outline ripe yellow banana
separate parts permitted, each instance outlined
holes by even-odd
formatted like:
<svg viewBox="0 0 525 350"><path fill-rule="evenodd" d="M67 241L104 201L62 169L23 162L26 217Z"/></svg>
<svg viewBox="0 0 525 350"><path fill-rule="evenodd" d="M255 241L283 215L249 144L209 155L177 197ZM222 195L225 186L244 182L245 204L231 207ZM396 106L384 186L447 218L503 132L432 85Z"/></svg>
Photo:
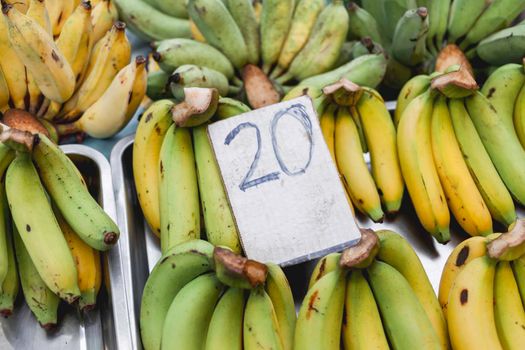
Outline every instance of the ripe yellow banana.
<svg viewBox="0 0 525 350"><path fill-rule="evenodd" d="M323 136L328 148L334 162L336 162L335 151L335 122L337 110L337 105L333 104L329 104L320 115L319 120Z"/></svg>
<svg viewBox="0 0 525 350"><path fill-rule="evenodd" d="M91 18L93 30L93 34L92 37L93 43L97 43L112 27L114 22L118 20L118 12L116 7L113 1L109 0L103 0L94 5L92 1L93 11L92 9Z"/></svg>
<svg viewBox="0 0 525 350"><path fill-rule="evenodd" d="M25 14L27 12L29 5L29 1L27 0L5 0L4 2L8 4L12 4L17 10Z"/></svg>
<svg viewBox="0 0 525 350"><path fill-rule="evenodd" d="M0 64L0 112L3 112L9 108L9 100L10 96L9 94L9 90L4 74Z"/></svg>
<svg viewBox="0 0 525 350"><path fill-rule="evenodd" d="M449 230L450 216L444 193L438 175L433 157L431 142L431 123L434 95L427 91L410 102L403 112L398 126L397 141L398 151L402 173L410 196L418 217L423 227L441 243L446 243L451 239Z"/></svg>
<svg viewBox="0 0 525 350"><path fill-rule="evenodd" d="M308 289L311 289L314 284L324 276L329 273L337 269L338 268L341 255L341 253L332 253L325 256L318 261L310 277Z"/></svg>
<svg viewBox="0 0 525 350"><path fill-rule="evenodd" d="M73 12L78 1L72 0L45 0L45 4L47 8L49 15L51 25L52 29L52 33L55 37L59 36L62 30L63 26L65 22Z"/></svg>
<svg viewBox="0 0 525 350"><path fill-rule="evenodd" d="M397 101L396 108L394 115L394 122L397 127L401 118L402 113L409 103L416 97L421 94L425 91L430 87L431 80L430 76L426 75L419 75L414 77L404 84L403 88L400 90Z"/></svg>
<svg viewBox="0 0 525 350"><path fill-rule="evenodd" d="M348 108L339 108L337 115L335 126L335 152L338 168L342 176L343 182L352 201L359 210L370 217L373 221L378 222L382 221L384 215L381 206L380 198L374 181L363 158L363 153L357 128Z"/></svg>

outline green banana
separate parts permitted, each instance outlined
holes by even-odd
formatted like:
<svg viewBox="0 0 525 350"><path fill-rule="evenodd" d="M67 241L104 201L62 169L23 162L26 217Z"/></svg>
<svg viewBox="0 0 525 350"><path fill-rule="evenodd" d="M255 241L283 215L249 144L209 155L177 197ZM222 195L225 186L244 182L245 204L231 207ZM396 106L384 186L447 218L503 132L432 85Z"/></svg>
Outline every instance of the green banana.
<svg viewBox="0 0 525 350"><path fill-rule="evenodd" d="M200 240L195 240L183 243L166 252L152 270L144 287L141 303L140 312L140 328L142 343L146 350L160 349L163 326L169 308L174 298L185 285L200 275L212 270L211 264L213 251L213 247L210 243Z"/></svg>
<svg viewBox="0 0 525 350"><path fill-rule="evenodd" d="M429 15L429 26L427 40L427 47L433 52L439 51L443 44L443 39L445 35L447 28L447 23L449 16L450 5L453 0L441 0L437 1L431 1L429 5L428 11Z"/></svg>
<svg viewBox="0 0 525 350"><path fill-rule="evenodd" d="M335 68L339 67L349 62L354 58L353 53L353 47L361 43L360 41L347 41L342 45L339 57L334 65Z"/></svg>
<svg viewBox="0 0 525 350"><path fill-rule="evenodd" d="M140 0L114 0L117 7L120 18L126 22L132 31L141 37L148 40L157 40L173 38L190 38L191 34L189 21L185 19L176 18L156 9L145 2Z"/></svg>
<svg viewBox="0 0 525 350"><path fill-rule="evenodd" d="M478 91L474 95L466 99L466 104L468 112L485 147L500 176L514 198L520 203L525 204L525 151L522 147L515 133L511 133L502 123L503 116L495 110L488 99Z"/></svg>
<svg viewBox="0 0 525 350"><path fill-rule="evenodd" d="M245 309L243 329L244 330L243 339L244 349L249 350L264 349L285 350L280 333L279 324L271 299L264 289L259 287L251 291L247 301Z"/></svg>
<svg viewBox="0 0 525 350"><path fill-rule="evenodd" d="M314 284L327 274L337 269L339 265L339 261L342 253L332 253L325 256L318 261L311 275L309 282L308 290L312 288Z"/></svg>
<svg viewBox="0 0 525 350"><path fill-rule="evenodd" d="M364 55L371 54L378 54L384 52L383 48L379 45L378 44L373 42L369 37L366 37L355 43L352 47L351 54L351 58L356 58Z"/></svg>
<svg viewBox="0 0 525 350"><path fill-rule="evenodd" d="M277 62L291 25L295 6L295 0L264 0L262 7L262 11L260 21L261 45L261 56L263 64L263 71L268 74L272 66Z"/></svg>
<svg viewBox="0 0 525 350"><path fill-rule="evenodd" d="M450 114L456 137L470 172L493 218L502 223L505 227L509 227L516 219L516 210L511 195L505 186L492 162L474 125L467 111L463 100L459 99L450 99L449 104Z"/></svg>
<svg viewBox="0 0 525 350"><path fill-rule="evenodd" d="M57 312L60 300L47 286L40 276L22 240L15 227L13 227L13 233L19 272L22 289L26 302L39 323L44 329L50 329L57 325Z"/></svg>
<svg viewBox="0 0 525 350"><path fill-rule="evenodd" d="M525 88L522 87L517 99L515 103L513 120L516 133L522 145L525 145Z"/></svg>
<svg viewBox="0 0 525 350"><path fill-rule="evenodd" d="M213 46L193 40L180 38L161 41L154 43L155 51L152 56L159 64L162 70L170 74L181 65L190 64L207 67L220 72L230 79L234 76L234 69L227 57Z"/></svg>
<svg viewBox="0 0 525 350"><path fill-rule="evenodd" d="M519 291L522 303L525 305L525 256L523 256L511 262L511 264L516 281Z"/></svg>
<svg viewBox="0 0 525 350"><path fill-rule="evenodd" d="M382 43L381 37L378 24L375 18L368 12L364 9L360 7L354 2L350 2L347 6L349 17L349 25L348 34L351 39L361 39L365 37L370 37L373 41L378 43Z"/></svg>
<svg viewBox="0 0 525 350"><path fill-rule="evenodd" d="M253 6L252 5L252 1L248 0L224 0L228 10L240 29L246 45L248 58L247 57L248 63L256 65L259 63L260 54L259 50L260 44L260 37L258 24Z"/></svg>
<svg viewBox="0 0 525 350"><path fill-rule="evenodd" d="M490 65L499 66L509 63L520 63L525 55L525 24L520 24L513 27L507 28L493 34L483 40L477 45L476 50L479 57Z"/></svg>
<svg viewBox="0 0 525 350"><path fill-rule="evenodd" d="M145 1L159 10L167 14L167 15L179 18L186 19L188 18L188 14L186 6L186 0L145 0Z"/></svg>
<svg viewBox="0 0 525 350"><path fill-rule="evenodd" d="M169 98L170 96L168 88L168 81L170 77L170 74L160 70L155 72L151 72L148 74L147 87L146 95L151 99L156 101L162 99Z"/></svg>
<svg viewBox="0 0 525 350"><path fill-rule="evenodd" d="M8 168L6 176L6 192L14 223L31 258L41 278L50 289L62 299L71 304L80 297L80 291L77 282L77 273L75 264L65 239L55 217L45 191L41 183L37 172L28 154L19 154ZM26 205L31 202L31 206Z"/></svg>
<svg viewBox="0 0 525 350"><path fill-rule="evenodd" d="M169 86L172 94L177 101L183 101L185 97L184 89L190 87L216 88L221 96L226 96L229 90L228 79L220 72L206 67L187 64L178 67L174 72L169 79Z"/></svg>
<svg viewBox="0 0 525 350"><path fill-rule="evenodd" d="M394 58L390 56L387 67L384 80L384 84L389 87L399 90L414 76L414 74L411 67L408 67L402 64Z"/></svg>
<svg viewBox="0 0 525 350"><path fill-rule="evenodd" d="M4 181L0 179L0 254L0 284L3 282L9 271L9 254L8 252L10 248L8 239L10 226L9 223L9 210L5 190ZM12 149L0 142L0 176L2 179L7 168L14 158L15 154ZM0 285L0 292L2 291L2 286Z"/></svg>
<svg viewBox="0 0 525 350"><path fill-rule="evenodd" d="M197 178L195 171L195 161L190 130L185 128L178 128L173 123L167 131L161 148L159 164L160 178L160 209L161 231L161 251L165 252L174 245L200 237L200 209Z"/></svg>
<svg viewBox="0 0 525 350"><path fill-rule="evenodd" d="M15 258L15 251L12 232L9 230L7 233L7 241L8 247L7 251L8 261L8 270L6 276L2 282L0 296L0 315L7 317L13 313L14 305L19 289L19 280L17 268L17 264ZM13 225L8 225L8 228L11 229ZM6 207L6 214L8 214L8 210Z"/></svg>
<svg viewBox="0 0 525 350"><path fill-rule="evenodd" d="M61 151L59 147L46 137L40 133L33 149L33 160L38 168L40 177L47 191L65 219L75 232L89 245L95 249L104 251L110 249L117 241L120 233L118 227L92 196L84 185L76 167L66 155Z"/></svg>
<svg viewBox="0 0 525 350"><path fill-rule="evenodd" d="M399 20L407 10L412 9L417 7L415 0L384 0L378 2L382 4L376 5L382 7L380 11L380 17L376 17L384 38L385 38L388 43L392 41L394 32L396 27ZM366 10L367 8L366 3L363 3Z"/></svg>
<svg viewBox="0 0 525 350"><path fill-rule="evenodd" d="M237 100L230 98L224 97L220 97L219 102L215 116L219 120L227 119L227 118L251 111L249 107L243 103Z"/></svg>
<svg viewBox="0 0 525 350"><path fill-rule="evenodd" d="M243 350L243 321L245 301L245 293L243 289L233 288L229 288L221 297L214 310L207 332L206 339L205 350L221 350L225 349L238 350Z"/></svg>
<svg viewBox="0 0 525 350"><path fill-rule="evenodd" d="M394 349L443 349L441 342L434 329L424 309L412 288L403 275L390 265L376 260L367 270L370 284L376 301L378 305L383 323L389 342Z"/></svg>
<svg viewBox="0 0 525 350"><path fill-rule="evenodd" d="M487 5L491 1L483 0L455 0L450 4L448 27L447 25L448 42L454 42L466 35L483 12L486 9Z"/></svg>
<svg viewBox="0 0 525 350"><path fill-rule="evenodd" d="M248 53L247 46L240 29L224 4L221 0L189 0L187 5L190 17L209 44L219 49L233 64L237 69L241 70L248 61Z"/></svg>
<svg viewBox="0 0 525 350"><path fill-rule="evenodd" d="M327 274L316 282L313 286L307 293L300 308L296 325L294 341L294 349L300 349L304 350L315 349L336 350L340 349L340 344L342 321L344 305L346 280L346 272L339 268Z"/></svg>
<svg viewBox="0 0 525 350"><path fill-rule="evenodd" d="M482 14L468 32L465 38L460 44L460 48L464 50L480 41L496 31L505 27L521 13L525 8L525 0L494 0Z"/></svg>
<svg viewBox="0 0 525 350"><path fill-rule="evenodd" d="M220 246L225 246L231 249L234 253L240 254L242 249L235 221L224 188L220 172L207 132L208 123L193 128L193 142L201 204L204 218L204 224L206 231L207 238L213 245ZM219 101L219 109L221 104Z"/></svg>
<svg viewBox="0 0 525 350"><path fill-rule="evenodd" d="M400 121L402 113L413 99L418 96L425 92L430 86L431 80L430 76L426 75L417 75L408 81L403 87L400 91L398 97L396 107L394 114L394 121L396 128Z"/></svg>
<svg viewBox="0 0 525 350"><path fill-rule="evenodd" d="M418 8L409 10L401 17L395 29L391 51L393 56L401 63L411 67L421 63L424 60L426 51L426 39L429 28L428 13L426 8Z"/></svg>
<svg viewBox="0 0 525 350"><path fill-rule="evenodd" d="M200 350L205 346L207 329L213 313L216 304L224 288L212 272L200 276L185 285L174 298L169 308L164 322L161 349L173 349Z"/></svg>

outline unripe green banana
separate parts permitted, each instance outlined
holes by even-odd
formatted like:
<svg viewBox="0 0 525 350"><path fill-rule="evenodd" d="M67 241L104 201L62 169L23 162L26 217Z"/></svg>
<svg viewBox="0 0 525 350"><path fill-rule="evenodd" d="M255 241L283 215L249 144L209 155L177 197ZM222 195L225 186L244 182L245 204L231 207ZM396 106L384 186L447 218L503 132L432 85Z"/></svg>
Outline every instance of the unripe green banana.
<svg viewBox="0 0 525 350"><path fill-rule="evenodd" d="M225 349L234 350L243 350L243 323L245 300L245 293L243 289L233 288L229 288L221 297L214 310L207 332L206 339L205 350L221 350Z"/></svg>
<svg viewBox="0 0 525 350"><path fill-rule="evenodd" d="M52 291L67 302L72 303L80 297L80 292L77 282L77 273L75 264L65 239L55 217L45 191L41 183L37 172L28 154L19 154L9 167L6 176L6 192L14 222L25 246L41 278Z"/></svg>
<svg viewBox="0 0 525 350"><path fill-rule="evenodd" d="M156 9L145 2L138 0L114 0L120 16L136 34L148 40L157 40L173 38L190 38L191 34L189 22L188 20L172 17L163 12Z"/></svg>
<svg viewBox="0 0 525 350"><path fill-rule="evenodd" d="M145 2L153 6L162 12L170 16L184 19L188 19L188 14L186 6L186 0L145 0Z"/></svg>
<svg viewBox="0 0 525 350"><path fill-rule="evenodd" d="M225 0L225 3L230 13L240 29L247 47L248 63L256 65L259 63L259 55L260 39L259 28L254 9L251 0Z"/></svg>
<svg viewBox="0 0 525 350"><path fill-rule="evenodd" d="M387 42L392 41L393 35L396 27L399 20L407 10L412 9L417 7L415 0L385 0L381 1L372 0L379 3L379 4L373 6L379 7L383 7L379 10L380 14L379 17L374 17L378 19L378 23L384 39L385 37ZM363 5L365 9L370 8L370 5L366 4L370 1L365 1ZM374 10L373 12L378 10Z"/></svg>
<svg viewBox="0 0 525 350"><path fill-rule="evenodd" d="M159 100L171 97L168 88L168 81L170 77L170 74L163 71L164 70L160 70L155 72L151 72L148 74L147 89L146 95L153 100Z"/></svg>
<svg viewBox="0 0 525 350"><path fill-rule="evenodd" d="M21 284L24 297L30 309L35 316L37 320L44 329L51 329L57 325L57 312L60 300L46 285L40 276L20 236L14 227L13 233L16 250L16 256L18 264Z"/></svg>
<svg viewBox="0 0 525 350"><path fill-rule="evenodd" d="M268 74L272 66L277 62L291 25L295 4L295 0L265 0L263 3L260 21L261 45L261 54L263 65L263 71Z"/></svg>
<svg viewBox="0 0 525 350"><path fill-rule="evenodd" d="M335 69L349 62L354 58L353 53L353 48L361 42L359 41L347 41L342 45L339 57L338 58L334 65Z"/></svg>
<svg viewBox="0 0 525 350"><path fill-rule="evenodd" d="M478 56L490 65L499 66L509 63L520 63L525 55L525 24L520 24L513 27L504 29L491 35L479 43L476 49Z"/></svg>
<svg viewBox="0 0 525 350"><path fill-rule="evenodd" d="M12 233L9 229L7 236L8 251L7 249L8 263L8 271L2 283L0 295L0 316L7 317L13 313L14 307L14 303L17 297L19 289L19 280L17 268L17 264L15 258L15 250ZM10 229L15 225L8 225ZM6 207L6 216L8 213Z"/></svg>
<svg viewBox="0 0 525 350"><path fill-rule="evenodd" d="M204 43L189 39L177 38L154 43L156 51L153 55L154 59L158 62L162 70L170 74L181 65L188 64L192 64L200 66L204 66L218 71L225 75L230 80L234 74L234 69L227 57L214 47Z"/></svg>
<svg viewBox="0 0 525 350"><path fill-rule="evenodd" d="M382 42L378 24L375 18L368 12L364 9L360 7L354 2L350 2L347 7L349 16L349 26L348 35L353 39L361 39L365 37L370 37L374 41L378 43Z"/></svg>
<svg viewBox="0 0 525 350"><path fill-rule="evenodd" d="M240 29L224 4L221 0L188 0L188 9L189 15L209 44L217 48L226 55L237 69L241 70L248 61L247 47Z"/></svg>
<svg viewBox="0 0 525 350"><path fill-rule="evenodd" d="M1 284L6 277L9 271L9 256L8 252L10 248L8 239L10 227L9 220L9 210L5 192L4 180L0 180L0 254L0 292L2 292L2 288ZM3 179L3 177L7 168L14 158L15 154L14 151L2 143L0 146L0 174Z"/></svg>
<svg viewBox="0 0 525 350"><path fill-rule="evenodd" d="M220 97L218 107L215 116L217 119L221 120L244 113L251 111L249 107L243 103L237 100L230 98L224 97Z"/></svg>
<svg viewBox="0 0 525 350"><path fill-rule="evenodd" d="M118 227L92 196L84 185L76 167L57 145L40 133L33 149L33 159L38 168L40 177L47 191L71 228L89 245L95 249L104 251L110 249L117 241L120 234Z"/></svg>
<svg viewBox="0 0 525 350"><path fill-rule="evenodd" d="M384 52L383 48L379 45L375 43L368 37L366 37L355 43L352 47L351 54L351 58L355 58L366 55L371 54L378 54Z"/></svg>
<svg viewBox="0 0 525 350"><path fill-rule="evenodd" d="M443 39L445 35L447 28L447 23L449 14L450 4L453 0L440 0L438 1L431 1L429 5L428 11L429 15L429 26L427 38L427 46L431 52L436 52L440 50L443 44Z"/></svg>
<svg viewBox="0 0 525 350"><path fill-rule="evenodd" d="M200 208L197 179L193 149L190 130L186 128L179 128L172 124L166 134L161 148L159 169L160 183L160 192L161 244L162 253L166 251L177 244L200 237Z"/></svg>
<svg viewBox="0 0 525 350"><path fill-rule="evenodd" d="M447 30L448 36L447 40L450 42L456 42L456 40L466 35L491 1L483 0L454 0L450 6L448 26Z"/></svg>
<svg viewBox="0 0 525 350"><path fill-rule="evenodd" d="M399 62L408 66L414 66L421 63L424 60L426 51L426 39L429 25L427 8L418 8L409 10L402 16L397 25L395 31L391 50L392 54Z"/></svg>
<svg viewBox="0 0 525 350"><path fill-rule="evenodd" d="M216 88L221 96L226 96L229 90L228 79L221 72L202 66L188 64L180 66L176 69L169 79L169 87L173 96L174 96L177 101L183 101L185 97L184 88L193 87L212 88Z"/></svg>

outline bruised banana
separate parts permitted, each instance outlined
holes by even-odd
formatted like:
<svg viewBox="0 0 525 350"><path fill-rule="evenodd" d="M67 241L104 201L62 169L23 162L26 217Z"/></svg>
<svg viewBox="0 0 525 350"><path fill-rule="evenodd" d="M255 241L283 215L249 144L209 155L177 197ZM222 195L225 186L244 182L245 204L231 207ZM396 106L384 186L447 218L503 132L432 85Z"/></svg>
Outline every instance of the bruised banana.
<svg viewBox="0 0 525 350"><path fill-rule="evenodd" d="M324 276L329 273L337 269L339 265L339 262L341 257L341 253L331 253L318 260L316 265L311 275L309 282L308 290L312 288L312 286Z"/></svg>

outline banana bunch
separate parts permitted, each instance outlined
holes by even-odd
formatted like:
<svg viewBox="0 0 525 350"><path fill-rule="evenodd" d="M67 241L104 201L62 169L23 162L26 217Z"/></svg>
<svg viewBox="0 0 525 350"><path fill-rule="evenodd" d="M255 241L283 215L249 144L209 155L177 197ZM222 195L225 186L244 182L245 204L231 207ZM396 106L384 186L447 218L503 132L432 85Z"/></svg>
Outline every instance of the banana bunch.
<svg viewBox="0 0 525 350"><path fill-rule="evenodd" d="M152 271L145 285L141 303L140 316L140 328L143 347L147 350L160 349L279 349L292 349L296 317L293 297L286 277L279 266L272 264L264 264L244 258L224 248L214 248L212 244L201 240L191 240L176 246L165 252Z"/></svg>
<svg viewBox="0 0 525 350"><path fill-rule="evenodd" d="M162 71L151 73L148 79L150 98L168 98L172 96L179 101L184 98L182 92L185 87L217 88L222 96L234 97L247 103L253 108L259 108L280 101L283 94L298 83L326 73L331 76L328 83L334 83L355 67L348 65L353 57L341 56L349 25L349 17L342 0L333 0L327 3L323 0L269 0L254 4L249 0L190 0L186 6L193 25L193 39L175 38L157 41L152 44L155 51L153 56L160 66ZM386 68L375 70L376 66L358 68L366 72L359 84L374 87L379 84ZM386 60L382 53L376 53L381 59Z"/></svg>
<svg viewBox="0 0 525 350"><path fill-rule="evenodd" d="M440 305L424 269L417 255L409 243L401 236L391 231L383 230L377 232L363 229L360 244L341 253L333 253L321 259L314 270L310 280L309 289L300 308L295 329L294 349L327 349L339 350L342 343L344 349L449 349L449 342L447 326Z"/></svg>
<svg viewBox="0 0 525 350"><path fill-rule="evenodd" d="M444 267L439 288L439 300L447 320L450 338L453 349L522 349L525 343L525 270L524 223L520 219L509 233L497 234L486 237L473 237L460 243L450 255Z"/></svg>
<svg viewBox="0 0 525 350"><path fill-rule="evenodd" d="M12 108L23 109L53 125L60 136L80 132L99 138L110 137L122 129L128 122L139 106L146 92L147 74L144 68L145 60L140 57L130 64L131 49L125 33L126 24L117 21L118 13L114 3L110 0L91 1L41 0L29 0L20 2L5 3L0 21L0 111L4 112Z"/></svg>
<svg viewBox="0 0 525 350"><path fill-rule="evenodd" d="M12 109L4 114L1 135L4 142L0 144L1 197L2 207L0 215L0 312L6 316L12 313L20 281L26 302L40 324L48 330L57 324L57 311L61 299L71 304L78 302L80 310L89 310L95 306L102 279L102 273L99 251L107 251L117 242L120 230L90 194L82 176L73 163L48 136L47 130L35 117L25 111Z"/></svg>
<svg viewBox="0 0 525 350"><path fill-rule="evenodd" d="M344 186L352 203L358 210L371 218L374 222L382 222L384 215L384 210L388 214L394 214L400 209L404 190L404 183L399 163L396 142L396 131L389 112L380 94L371 88L364 88L348 80L344 79L334 84L326 86L323 90L327 101L319 113L319 119L322 131L332 157L338 168ZM368 151L370 155L371 173L363 156Z"/></svg>
<svg viewBox="0 0 525 350"><path fill-rule="evenodd" d="M228 98L219 98L217 90L204 88L184 88L185 101L178 103L168 100L160 100L152 103L139 120L133 148L133 172L139 201L145 218L151 229L161 240L161 248L164 253L181 242L201 238L201 230L212 244L228 247L238 254L242 251L236 227L222 182L219 169L207 133L207 125L211 120L223 119L249 111L249 107L238 101ZM186 119L179 117L188 110L190 111Z"/></svg>
<svg viewBox="0 0 525 350"><path fill-rule="evenodd" d="M520 66L514 65L516 75L512 75L510 66L502 66L483 88L488 97L477 91L477 84L465 68L449 67L449 73L436 73L430 76L422 75L412 78L401 90L394 118L397 126L397 143L402 173L417 215L423 227L441 243L446 243L449 239L450 211L464 231L473 236L487 236L493 232L493 219L507 228L516 221L516 212L513 200L524 204L525 197L524 174L525 152L521 145L513 124L514 102L522 84L510 76L519 78L523 74Z"/></svg>

